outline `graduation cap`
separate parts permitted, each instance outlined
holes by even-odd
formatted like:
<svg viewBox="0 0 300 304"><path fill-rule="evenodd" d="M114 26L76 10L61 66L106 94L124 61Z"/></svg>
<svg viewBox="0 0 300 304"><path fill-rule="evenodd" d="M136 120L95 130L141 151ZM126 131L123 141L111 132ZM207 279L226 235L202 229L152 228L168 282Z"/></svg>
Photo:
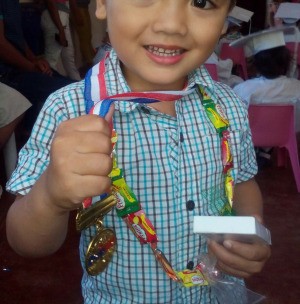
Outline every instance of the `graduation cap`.
<svg viewBox="0 0 300 304"><path fill-rule="evenodd" d="M264 50L275 48L280 46L284 46L286 45L284 37L284 33L288 34L289 33L295 33L295 26L279 26L281 27L276 27L261 31L250 34L251 35L244 36L230 43L230 46L235 47L240 47L244 46L247 50L246 52L248 56L254 55Z"/></svg>
<svg viewBox="0 0 300 304"><path fill-rule="evenodd" d="M296 23L300 18L300 3L281 3L275 15L275 18L281 18L286 23Z"/></svg>
<svg viewBox="0 0 300 304"><path fill-rule="evenodd" d="M227 19L229 22L240 26L242 22L249 22L249 21L254 13L250 11L245 9L238 6L235 6L228 15Z"/></svg>

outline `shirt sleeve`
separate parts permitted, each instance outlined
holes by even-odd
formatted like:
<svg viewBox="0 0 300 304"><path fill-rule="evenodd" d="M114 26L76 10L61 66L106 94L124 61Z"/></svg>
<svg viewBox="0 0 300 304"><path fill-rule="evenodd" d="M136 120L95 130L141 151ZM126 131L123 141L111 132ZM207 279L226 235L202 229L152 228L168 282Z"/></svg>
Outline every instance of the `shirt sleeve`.
<svg viewBox="0 0 300 304"><path fill-rule="evenodd" d="M255 152L252 140L252 136L248 118L248 111L246 107L244 107L240 113L240 125L239 140L239 144L237 147L237 151L236 156L234 160L236 162L235 166L236 170L235 183L239 183L248 180L252 178L256 175L258 170L257 165Z"/></svg>
<svg viewBox="0 0 300 304"><path fill-rule="evenodd" d="M84 114L84 103L78 99L78 92L68 86L50 95L46 101L38 117L31 134L30 138L20 152L17 166L6 186L7 191L16 194L24 195L28 193L31 188L48 166L50 158L50 147L57 128L61 122L78 116Z"/></svg>
<svg viewBox="0 0 300 304"><path fill-rule="evenodd" d="M238 172L235 183L246 181L254 177L257 173L257 165L254 147L253 146L250 128L244 130L241 134L241 140L239 157L237 158L238 164L237 164L239 169ZM244 123L248 124L248 120Z"/></svg>
<svg viewBox="0 0 300 304"><path fill-rule="evenodd" d="M248 107L250 102L251 95L248 94L249 90L248 89L248 82L243 82L237 85L233 88L234 92L239 96L244 104Z"/></svg>

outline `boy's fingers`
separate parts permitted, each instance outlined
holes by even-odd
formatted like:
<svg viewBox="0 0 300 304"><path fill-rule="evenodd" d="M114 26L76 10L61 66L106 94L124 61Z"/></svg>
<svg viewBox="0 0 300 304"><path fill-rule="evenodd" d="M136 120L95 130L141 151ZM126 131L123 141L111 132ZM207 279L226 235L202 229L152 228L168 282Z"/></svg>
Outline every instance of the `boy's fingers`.
<svg viewBox="0 0 300 304"><path fill-rule="evenodd" d="M266 244L260 243L248 244L242 243L235 241L230 240L226 240L223 242L223 246L230 251L230 252L242 257L250 261L263 261L269 258L270 256L270 247Z"/></svg>
<svg viewBox="0 0 300 304"><path fill-rule="evenodd" d="M111 104L108 112L105 117L105 120L110 123L112 122L112 119L114 111L114 104Z"/></svg>
<svg viewBox="0 0 300 304"><path fill-rule="evenodd" d="M249 273L246 271L239 270L231 267L219 261L217 263L217 268L223 272L230 275L241 278L249 278L251 275L251 273Z"/></svg>
<svg viewBox="0 0 300 304"><path fill-rule="evenodd" d="M237 250L237 244L241 245L241 247L247 247L246 251L254 252L255 250L247 246L252 246L254 245L243 244L236 242L230 241L232 243L228 249L229 241L224 242L226 245L226 247L213 241L209 241L209 247L210 251L214 254L217 260L217 265L219 269L229 274L234 275L240 277L246 278L255 273L260 272L263 266L266 259L266 255L262 255L265 257L260 260L258 259L249 259L241 254L240 250ZM237 252L234 252L235 248ZM225 242L228 242L227 245Z"/></svg>
<svg viewBox="0 0 300 304"><path fill-rule="evenodd" d="M77 131L84 132L96 131L101 132L107 135L111 135L111 130L109 125L105 119L100 117L97 115L82 115L82 116L67 120L62 122L59 126L56 133L58 135L67 134L71 132Z"/></svg>
<svg viewBox="0 0 300 304"><path fill-rule="evenodd" d="M71 119L65 121L60 124L58 131L64 131L68 132L74 130L85 132L86 131L100 131L110 135L111 131L111 127L110 125L114 111L114 105L111 105L109 110L104 119L103 118L98 116L99 115L92 114L84 115Z"/></svg>
<svg viewBox="0 0 300 304"><path fill-rule="evenodd" d="M263 261L267 260L270 255L270 246L260 243L250 244L242 243L237 241L229 240L225 240L222 245L214 241L209 241L209 247L214 253L218 257L224 259L231 259L233 254L246 260L251 261Z"/></svg>
<svg viewBox="0 0 300 304"><path fill-rule="evenodd" d="M76 158L75 163L76 161L76 166L73 166L72 171L75 174L82 176L90 175L93 176L109 176L107 175L111 172L112 166L112 160L110 156L105 154L99 154L91 153L87 156L83 155L84 154L79 154Z"/></svg>
<svg viewBox="0 0 300 304"><path fill-rule="evenodd" d="M112 149L111 140L110 136L108 135L103 135L102 133L98 132L84 132L86 134L82 134L83 132L76 132L73 136L77 138L71 139L71 142L73 142L75 146L74 152L83 153L99 153L110 154ZM77 144L76 143L80 142L80 144L75 145Z"/></svg>

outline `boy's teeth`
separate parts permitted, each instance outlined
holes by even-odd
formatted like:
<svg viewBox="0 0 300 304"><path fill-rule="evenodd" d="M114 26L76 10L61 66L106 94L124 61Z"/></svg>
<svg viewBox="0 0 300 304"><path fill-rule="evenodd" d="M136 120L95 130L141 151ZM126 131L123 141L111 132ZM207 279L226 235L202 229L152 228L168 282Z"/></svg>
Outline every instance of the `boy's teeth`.
<svg viewBox="0 0 300 304"><path fill-rule="evenodd" d="M148 46L148 51L156 55L163 56L175 56L180 54L180 50L179 49L175 50L165 49L158 47L152 46Z"/></svg>

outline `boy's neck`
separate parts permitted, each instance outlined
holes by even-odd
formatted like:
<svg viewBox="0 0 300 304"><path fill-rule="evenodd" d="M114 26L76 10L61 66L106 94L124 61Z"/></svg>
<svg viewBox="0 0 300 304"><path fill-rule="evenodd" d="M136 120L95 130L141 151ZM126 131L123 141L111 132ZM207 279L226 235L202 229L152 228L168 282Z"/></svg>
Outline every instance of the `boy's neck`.
<svg viewBox="0 0 300 304"><path fill-rule="evenodd" d="M177 101L160 101L162 102L153 103L148 106L164 114L171 115L169 116L176 117L175 102Z"/></svg>

